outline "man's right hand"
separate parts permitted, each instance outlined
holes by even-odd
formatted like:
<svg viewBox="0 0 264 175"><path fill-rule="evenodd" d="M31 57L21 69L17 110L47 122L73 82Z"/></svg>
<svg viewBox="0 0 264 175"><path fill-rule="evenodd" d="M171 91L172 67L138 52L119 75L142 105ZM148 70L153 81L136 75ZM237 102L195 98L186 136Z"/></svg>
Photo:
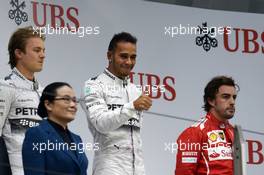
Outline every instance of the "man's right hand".
<svg viewBox="0 0 264 175"><path fill-rule="evenodd" d="M144 95L142 95L137 99L133 102L134 106L135 109L139 111L146 110L148 110L152 105L152 100L149 96L142 94Z"/></svg>

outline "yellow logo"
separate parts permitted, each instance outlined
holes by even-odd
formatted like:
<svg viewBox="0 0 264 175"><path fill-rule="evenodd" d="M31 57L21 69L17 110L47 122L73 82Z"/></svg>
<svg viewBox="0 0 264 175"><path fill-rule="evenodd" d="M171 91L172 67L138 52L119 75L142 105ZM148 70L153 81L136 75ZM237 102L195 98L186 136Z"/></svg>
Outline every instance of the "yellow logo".
<svg viewBox="0 0 264 175"><path fill-rule="evenodd" d="M214 133L212 133L209 135L209 139L213 142L215 142L217 139L217 135Z"/></svg>

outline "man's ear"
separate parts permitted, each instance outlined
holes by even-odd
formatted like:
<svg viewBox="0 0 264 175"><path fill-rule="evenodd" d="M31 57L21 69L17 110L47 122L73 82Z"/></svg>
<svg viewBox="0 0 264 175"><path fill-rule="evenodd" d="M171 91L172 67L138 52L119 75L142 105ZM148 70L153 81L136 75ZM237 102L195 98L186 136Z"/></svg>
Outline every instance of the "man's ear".
<svg viewBox="0 0 264 175"><path fill-rule="evenodd" d="M21 58L23 53L21 49L15 49L14 53L16 58L19 59Z"/></svg>
<svg viewBox="0 0 264 175"><path fill-rule="evenodd" d="M112 63L113 57L113 52L112 51L108 51L107 54L107 56L109 63Z"/></svg>
<svg viewBox="0 0 264 175"><path fill-rule="evenodd" d="M45 108L46 106L47 111L52 111L52 103L47 100L45 100L44 102Z"/></svg>
<svg viewBox="0 0 264 175"><path fill-rule="evenodd" d="M215 107L215 99L208 98L207 100L209 104L213 107Z"/></svg>

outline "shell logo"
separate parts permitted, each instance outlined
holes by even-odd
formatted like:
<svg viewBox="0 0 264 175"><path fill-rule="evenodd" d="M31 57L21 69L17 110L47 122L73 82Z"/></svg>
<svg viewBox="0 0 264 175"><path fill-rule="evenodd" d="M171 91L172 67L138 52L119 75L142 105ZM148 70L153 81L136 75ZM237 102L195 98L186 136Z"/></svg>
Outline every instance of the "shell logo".
<svg viewBox="0 0 264 175"><path fill-rule="evenodd" d="M214 133L212 133L209 135L209 139L213 142L215 142L217 139L217 135Z"/></svg>

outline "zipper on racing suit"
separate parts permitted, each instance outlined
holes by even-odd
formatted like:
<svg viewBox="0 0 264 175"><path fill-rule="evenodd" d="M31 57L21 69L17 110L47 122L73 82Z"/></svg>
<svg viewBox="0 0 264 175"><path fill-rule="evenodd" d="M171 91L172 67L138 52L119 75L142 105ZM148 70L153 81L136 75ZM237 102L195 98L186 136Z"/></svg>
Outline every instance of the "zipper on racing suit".
<svg viewBox="0 0 264 175"><path fill-rule="evenodd" d="M135 151L134 146L133 131L133 126L131 126L131 137L132 151L132 163L133 175L135 175Z"/></svg>
<svg viewBox="0 0 264 175"><path fill-rule="evenodd" d="M33 83L33 89L36 93L37 94L39 99L40 99L40 95L41 96L38 91L39 87L39 84L38 83L34 78Z"/></svg>
<svg viewBox="0 0 264 175"><path fill-rule="evenodd" d="M132 153L132 167L133 175L135 175L135 150L134 146L133 131L133 121L131 121L130 132L131 139ZM123 80L123 86L126 90L126 93L127 97L129 103L130 101L129 96L126 86L127 88L127 82L124 82L128 80Z"/></svg>

